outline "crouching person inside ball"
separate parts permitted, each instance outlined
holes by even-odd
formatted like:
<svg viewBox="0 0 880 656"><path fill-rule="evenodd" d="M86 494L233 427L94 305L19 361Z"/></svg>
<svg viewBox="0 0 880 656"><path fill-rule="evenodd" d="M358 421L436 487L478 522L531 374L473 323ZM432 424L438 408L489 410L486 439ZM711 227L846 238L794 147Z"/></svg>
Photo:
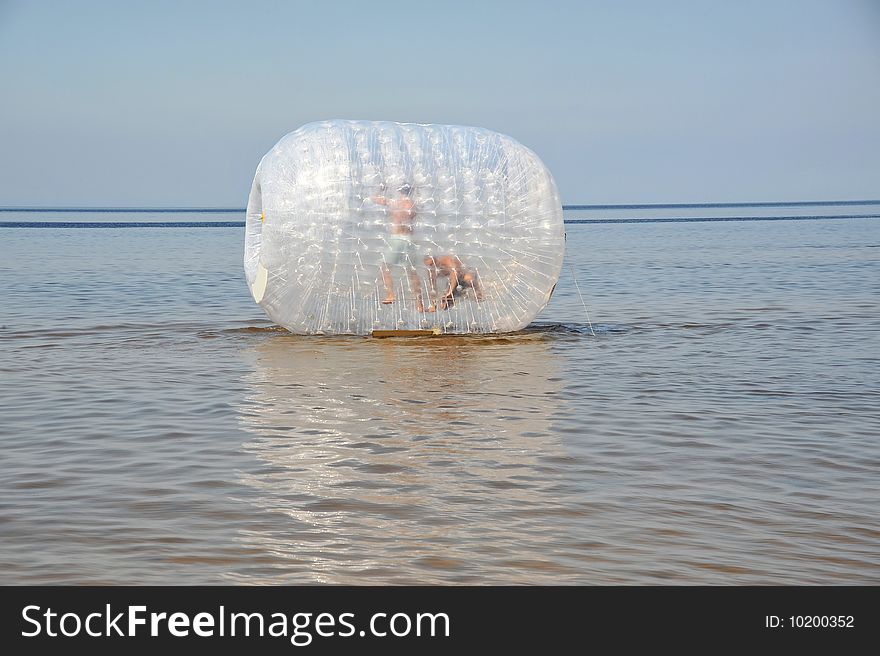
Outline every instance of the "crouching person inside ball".
<svg viewBox="0 0 880 656"><path fill-rule="evenodd" d="M460 258L454 255L446 255L435 257L430 255L424 258L424 263L428 270L428 284L431 302L427 309L428 312L434 312L437 308L433 300L437 297L437 278L446 278L448 282L446 289L439 299L438 304L441 310L449 308L454 302L456 296L460 295L468 288L473 289L477 301L483 300L483 292L478 273L475 269L467 268Z"/></svg>

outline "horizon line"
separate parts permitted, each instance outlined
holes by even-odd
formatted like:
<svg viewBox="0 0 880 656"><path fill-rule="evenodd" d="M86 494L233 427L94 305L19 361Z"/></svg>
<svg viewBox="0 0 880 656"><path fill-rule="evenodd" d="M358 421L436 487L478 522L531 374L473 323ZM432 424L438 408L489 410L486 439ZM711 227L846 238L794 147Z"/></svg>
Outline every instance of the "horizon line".
<svg viewBox="0 0 880 656"><path fill-rule="evenodd" d="M591 224L634 224L667 223L726 222L787 221L859 219L880 219L880 214L859 214L855 215L760 216L716 217L673 217L625 218L564 219L564 225ZM7 228L154 228L246 228L246 221L153 221L143 222L133 221L121 222L109 221L105 222L75 221L0 221L0 229Z"/></svg>
<svg viewBox="0 0 880 656"><path fill-rule="evenodd" d="M652 203L609 204L564 204L561 209L571 211L643 209L730 208L761 207L769 208L780 207L856 206L861 205L880 205L880 199L860 200L776 201L736 202ZM246 212L246 208L214 207L121 207L101 206L93 207L33 206L1 206L0 212L23 212L46 213L60 212L87 213L200 213L230 214Z"/></svg>

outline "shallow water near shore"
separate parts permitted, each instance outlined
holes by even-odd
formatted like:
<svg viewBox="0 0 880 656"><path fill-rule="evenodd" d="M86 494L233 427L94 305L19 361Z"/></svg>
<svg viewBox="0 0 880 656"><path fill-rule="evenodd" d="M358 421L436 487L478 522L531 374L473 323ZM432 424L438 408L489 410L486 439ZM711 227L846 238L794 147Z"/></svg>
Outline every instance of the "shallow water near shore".
<svg viewBox="0 0 880 656"><path fill-rule="evenodd" d="M243 234L237 227L4 229L0 234L0 448L0 582L7 584L210 584L230 583L451 584L880 584L880 338L880 222L873 218L801 221L568 225L566 264L553 299L538 321L521 333L500 336L394 339L299 337L271 325L250 297L241 271Z"/></svg>

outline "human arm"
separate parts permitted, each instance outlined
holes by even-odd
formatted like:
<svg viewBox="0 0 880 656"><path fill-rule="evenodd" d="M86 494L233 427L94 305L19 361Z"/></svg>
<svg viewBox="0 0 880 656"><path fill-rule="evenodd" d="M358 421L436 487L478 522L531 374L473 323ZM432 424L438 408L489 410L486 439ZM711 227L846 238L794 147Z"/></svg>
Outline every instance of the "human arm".
<svg viewBox="0 0 880 656"><path fill-rule="evenodd" d="M442 296L439 302L441 309L446 309L453 300L454 298L454 292L459 283L458 271L454 268L449 269L448 281L448 285L446 290Z"/></svg>
<svg viewBox="0 0 880 656"><path fill-rule="evenodd" d="M437 292L437 268L430 259L427 268L427 274L428 282L429 294L432 299L436 296Z"/></svg>

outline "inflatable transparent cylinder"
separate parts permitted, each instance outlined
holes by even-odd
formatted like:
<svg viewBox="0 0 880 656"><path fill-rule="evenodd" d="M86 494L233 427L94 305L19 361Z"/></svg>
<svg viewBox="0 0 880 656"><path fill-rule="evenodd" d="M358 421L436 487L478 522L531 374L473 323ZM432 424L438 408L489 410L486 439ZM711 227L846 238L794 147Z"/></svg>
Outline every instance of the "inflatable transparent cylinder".
<svg viewBox="0 0 880 656"><path fill-rule="evenodd" d="M376 330L427 330L451 334L512 332L526 327L546 305L557 282L564 254L564 230L560 197L549 171L534 153L508 136L474 127L335 120L307 124L282 138L258 165L248 203L244 260L246 278L254 298L274 321L297 334L369 334Z"/></svg>

